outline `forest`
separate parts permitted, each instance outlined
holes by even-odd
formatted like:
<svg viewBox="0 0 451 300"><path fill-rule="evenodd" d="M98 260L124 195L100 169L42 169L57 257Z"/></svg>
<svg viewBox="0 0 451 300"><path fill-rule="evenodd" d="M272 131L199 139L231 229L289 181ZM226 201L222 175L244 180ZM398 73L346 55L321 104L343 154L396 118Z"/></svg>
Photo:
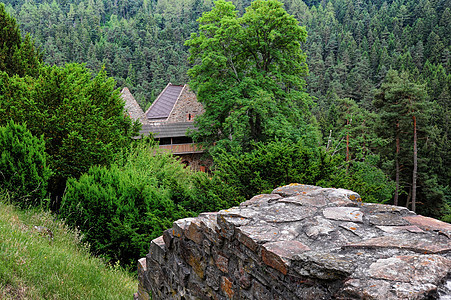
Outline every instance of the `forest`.
<svg viewBox="0 0 451 300"><path fill-rule="evenodd" d="M0 149L10 149L12 160L27 156L23 165L8 166L6 155L2 155L2 174L13 174L0 187L15 194L22 206L45 205L65 218L67 222L84 230L93 252L131 266L139 255L145 254L147 245L176 219L234 205L258 193L268 192L279 185L295 182L351 189L361 194L364 201L401 205L425 215L451 222L451 146L449 141L451 80L451 0L358 0L286 0L281 4L275 0L263 1L157 0L117 1L95 0L2 0L0 26L3 31L0 43L0 85ZM140 125L124 117L117 89L127 86L145 111L168 82L179 84L190 83L207 112L195 121L200 130L192 133L194 139L205 144L215 164L213 174L198 174L182 168L172 157L162 153L154 156L156 144L149 138L137 143L129 139L137 134ZM25 143L20 147L36 149L34 154L15 153L14 143ZM271 45L272 51L254 42L263 33L262 45ZM264 27L278 17L276 29Z"/></svg>

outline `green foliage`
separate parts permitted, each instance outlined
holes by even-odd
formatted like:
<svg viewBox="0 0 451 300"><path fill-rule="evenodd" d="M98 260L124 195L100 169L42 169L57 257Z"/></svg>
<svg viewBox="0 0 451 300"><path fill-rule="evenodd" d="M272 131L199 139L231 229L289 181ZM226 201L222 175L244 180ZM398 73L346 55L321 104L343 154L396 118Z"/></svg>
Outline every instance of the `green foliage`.
<svg viewBox="0 0 451 300"><path fill-rule="evenodd" d="M219 150L214 154L214 158L216 166L215 173L222 181L227 186L232 186L236 191L235 193L243 199L249 199L254 196L261 193L268 193L278 186L294 183L329 185L333 182L335 177L339 178L343 171L337 170L339 160L332 157L319 148L306 146L301 142L294 144L288 140L273 141L266 144L260 143L256 145L252 151L245 152L240 149L236 148L229 152L223 150Z"/></svg>
<svg viewBox="0 0 451 300"><path fill-rule="evenodd" d="M381 203L385 203L392 200L393 194L395 190L395 183L379 168L375 166L379 159L375 156L371 164L366 161L362 162L354 161L350 164L346 178L346 179L341 182L340 187L352 190L360 194L364 202Z"/></svg>
<svg viewBox="0 0 451 300"><path fill-rule="evenodd" d="M0 108L3 112L0 116L0 124L4 124L11 119L17 122L26 122L29 130L36 136L44 135L49 165L54 172L50 184L51 193L58 195L64 190L66 178L72 177L78 177L93 165L106 165L110 163L117 152L123 147L129 144L132 136L136 135L139 127L137 123L133 124L130 118L123 113L124 105L118 90L114 90L115 81L107 77L104 70L92 78L91 72L83 66L75 64L69 64L64 67L55 67L43 66L37 78L9 76L5 73L0 74Z"/></svg>
<svg viewBox="0 0 451 300"><path fill-rule="evenodd" d="M418 189L419 209L421 213L438 217L443 206L443 187L439 185L436 177L429 166L428 161L436 157L436 153L430 153L431 147L436 147L433 136L437 133L430 123L431 118L437 110L436 105L429 101L425 86L410 80L407 73L398 74L396 71L390 70L380 88L376 91L374 103L378 111L381 121L376 128L378 135L390 141L383 147L379 147L378 151L385 160L398 160L400 165L399 172L400 199L403 203L407 203L413 193L412 172L414 168L413 153L413 116L416 120L418 138ZM397 164L388 168L387 173L395 174Z"/></svg>
<svg viewBox="0 0 451 300"><path fill-rule="evenodd" d="M201 172L197 172L192 175L193 189L193 198L190 202L185 204L185 208L197 213L206 212L213 212L239 205L242 202L246 200L243 194L240 194L240 187L236 187L225 183L220 174L216 172L212 174L208 174Z"/></svg>
<svg viewBox="0 0 451 300"><path fill-rule="evenodd" d="M42 136L38 138L32 135L25 125L16 124L10 120L5 127L0 127L0 189L3 189L11 193L12 201L23 207L40 204L42 200L46 195L47 189L47 182L52 173L47 165L44 140Z"/></svg>
<svg viewBox="0 0 451 300"><path fill-rule="evenodd" d="M11 76L15 74L22 76L27 75L36 76L38 73L41 60L41 54L35 49L34 44L28 33L23 41L22 39L19 28L14 18L11 17L5 10L4 4L0 2L0 71L3 71L7 73Z"/></svg>
<svg viewBox="0 0 451 300"><path fill-rule="evenodd" d="M80 233L72 230L63 222L55 220L55 216L50 213L39 210L21 210L11 205L5 204L8 197L5 193L0 192L0 299L127 299L136 291L138 282L132 275L120 268L107 266L104 261L89 254L87 245L80 242ZM35 230L34 226L42 226L52 231L53 235L53 240Z"/></svg>
<svg viewBox="0 0 451 300"><path fill-rule="evenodd" d="M365 162L351 161L347 169L340 155L332 155L321 148L307 146L301 142L294 144L287 140L266 143L258 143L252 151L244 152L240 149L236 148L229 152L222 149L214 153L215 167L214 177L212 178L217 190L225 189L229 198L236 199L240 202L261 193L269 193L276 187L293 183L299 183L317 185L324 187L337 187L350 189L360 194L364 202L371 202L384 203L392 198L395 184L380 169L375 166L379 160L377 156L368 156Z"/></svg>
<svg viewBox="0 0 451 300"><path fill-rule="evenodd" d="M191 187L188 179L189 171L184 169L182 165L170 155L158 152L155 147L150 148L144 143L134 148L126 155L108 168L97 166L91 167L89 171L78 179L69 179L67 189L61 208L61 216L66 219L67 223L80 229L84 234L84 240L90 243L92 251L127 266L133 266L138 258L147 254L151 240L161 235L164 230L172 226L172 222L178 219L194 215L185 209L182 205L191 201Z"/></svg>
<svg viewBox="0 0 451 300"><path fill-rule="evenodd" d="M197 93L198 99L204 105L205 113L195 119L199 130L192 133L196 140L212 143L227 144L249 148L251 144L261 141L269 141L277 137L288 137L294 140L307 133L310 99L304 91L304 77L307 73L306 58L300 47L301 43L305 42L307 34L305 28L298 25L298 21L284 10L281 3L275 0L263 1L253 1L242 17L238 17L235 7L230 1L218 0L211 11L204 13L198 21L200 25L198 34L194 33L185 44L190 47L190 61L195 64L188 72L191 78L190 85Z"/></svg>

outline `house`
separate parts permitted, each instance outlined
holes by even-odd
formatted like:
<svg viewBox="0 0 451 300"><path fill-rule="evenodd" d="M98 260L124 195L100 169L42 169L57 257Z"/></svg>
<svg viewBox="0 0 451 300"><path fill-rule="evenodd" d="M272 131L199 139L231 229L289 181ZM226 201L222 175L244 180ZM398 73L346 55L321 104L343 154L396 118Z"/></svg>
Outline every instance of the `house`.
<svg viewBox="0 0 451 300"><path fill-rule="evenodd" d="M198 102L195 94L191 91L187 85L174 85L169 83L145 113L141 109L127 88L122 89L122 97L126 102L125 107L131 118L138 120L142 123L141 135L147 135L152 134L155 139L159 141L160 149L164 149L170 151L176 156L180 157L181 162L194 169L204 171L208 169L211 165L211 161L203 158L204 150L198 145L194 143L191 137L187 136L188 129L195 130L194 123L193 123L195 116L202 114L204 111L202 104Z"/></svg>
<svg viewBox="0 0 451 300"><path fill-rule="evenodd" d="M121 92L121 96L124 101L125 99L125 109L129 116L134 120L139 120L141 124L144 124L146 118L145 114L127 87L124 87Z"/></svg>

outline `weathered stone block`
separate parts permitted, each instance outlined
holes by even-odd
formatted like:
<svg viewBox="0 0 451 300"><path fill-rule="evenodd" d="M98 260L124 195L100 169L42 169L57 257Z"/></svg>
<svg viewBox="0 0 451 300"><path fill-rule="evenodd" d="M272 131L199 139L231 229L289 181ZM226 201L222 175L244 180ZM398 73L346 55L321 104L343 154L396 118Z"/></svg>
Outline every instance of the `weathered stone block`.
<svg viewBox="0 0 451 300"><path fill-rule="evenodd" d="M137 270L138 274L138 291L135 296L136 299L149 300L150 300L150 297L148 292L145 287L149 285L147 275L146 258L141 258L138 262L138 266Z"/></svg>
<svg viewBox="0 0 451 300"><path fill-rule="evenodd" d="M321 187L316 186L294 183L292 184L280 187L277 188L272 191L273 194L277 194L282 196L283 197L288 197L296 195L298 195L304 192L306 193L314 190L321 189Z"/></svg>
<svg viewBox="0 0 451 300"><path fill-rule="evenodd" d="M167 249L171 249L174 236L173 235L173 231L172 229L168 229L163 232L163 240L165 244Z"/></svg>
<svg viewBox="0 0 451 300"><path fill-rule="evenodd" d="M224 273L228 273L228 265L229 259L224 256L220 254L219 254L214 258L215 260L215 264L219 270L223 272Z"/></svg>
<svg viewBox="0 0 451 300"><path fill-rule="evenodd" d="M221 289L228 299L232 299L235 293L234 289L233 288L233 283L228 277L222 276L221 279Z"/></svg>
<svg viewBox="0 0 451 300"><path fill-rule="evenodd" d="M323 188L296 184L276 189L273 194L257 196L239 206L216 213L204 213L197 217L175 221L173 227L151 243L150 251L145 260L140 260L138 291L135 296L139 299L146 299L146 293L151 294L154 300L165 299L214 299L218 300L235 299L401 299L430 299L451 295L451 225L429 218L418 216L403 207L373 204L359 204L359 195L347 190Z"/></svg>
<svg viewBox="0 0 451 300"><path fill-rule="evenodd" d="M451 224L440 221L432 218L426 217L419 215L411 215L413 216L408 216L402 217L412 225L416 225L419 227L425 230L446 231L447 231L451 232Z"/></svg>
<svg viewBox="0 0 451 300"><path fill-rule="evenodd" d="M240 204L240 207L254 206L259 207L263 205L267 205L272 202L276 201L282 198L280 195L276 194L261 194L263 195L258 195Z"/></svg>
<svg viewBox="0 0 451 300"><path fill-rule="evenodd" d="M323 214L325 218L339 221L342 221L363 222L363 213L359 208L347 207L332 207L328 208L324 208Z"/></svg>
<svg viewBox="0 0 451 300"><path fill-rule="evenodd" d="M375 279L379 279L418 284L425 284L423 283L438 284L451 270L451 260L445 258L437 255L406 255L404 256L397 256L378 260L369 266L369 276Z"/></svg>
<svg viewBox="0 0 451 300"><path fill-rule="evenodd" d="M193 241L198 244L201 244L204 238L200 225L200 220L194 220L190 222L188 226L185 227L185 231L184 233L186 238L187 238Z"/></svg>
<svg viewBox="0 0 451 300"><path fill-rule="evenodd" d="M310 238L316 239L318 236L323 235L327 235L331 232L335 231L337 229L332 223L325 219L319 216L313 218L313 222L308 224L306 227L305 231L306 235Z"/></svg>
<svg viewBox="0 0 451 300"><path fill-rule="evenodd" d="M334 280L343 279L351 275L356 267L352 257L333 253L319 253L309 252L296 255L292 259L292 269L301 276L312 278L316 278L324 280Z"/></svg>
<svg viewBox="0 0 451 300"><path fill-rule="evenodd" d="M264 263L273 268L279 271L285 275L288 273L288 269L290 264L290 260L296 255L311 249L309 247L297 241L282 241L280 242L267 243L262 246L262 259Z"/></svg>
<svg viewBox="0 0 451 300"><path fill-rule="evenodd" d="M184 218L186 219L181 219L174 222L173 224L172 231L172 235L175 237L181 238L184 234L185 233L185 229L188 227L191 222L195 220L195 218Z"/></svg>
<svg viewBox="0 0 451 300"><path fill-rule="evenodd" d="M160 236L152 241L151 243L150 250L150 254L151 258L161 264L163 264L164 261L166 256L166 247L163 239L162 236Z"/></svg>
<svg viewBox="0 0 451 300"><path fill-rule="evenodd" d="M279 230L275 227L268 224L265 227L263 223L259 226L244 226L237 228L237 239L243 244L254 252L258 252L259 248L259 245L267 242L276 241L280 235Z"/></svg>
<svg viewBox="0 0 451 300"><path fill-rule="evenodd" d="M413 225L411 226L376 226L376 228L388 233L396 233L409 232L417 233L421 233L425 232L418 227Z"/></svg>
<svg viewBox="0 0 451 300"><path fill-rule="evenodd" d="M391 226L400 226L409 225L409 224L406 220L399 216L394 216L391 214L383 213L379 214L369 215L369 220L370 224L374 225Z"/></svg>
<svg viewBox="0 0 451 300"><path fill-rule="evenodd" d="M317 209L316 207L306 206L302 206L290 203L284 203L279 201L268 207L265 209L265 213L259 217L266 222L271 223L277 223L296 222L301 221L309 217L311 217L316 213Z"/></svg>
<svg viewBox="0 0 451 300"><path fill-rule="evenodd" d="M389 236L381 237L374 238L357 243L352 243L344 246L346 247L363 248L370 248L374 249L379 248L394 248L410 250L416 252L425 254L432 253L444 253L451 252L451 240L444 241L440 241L432 238L428 240L411 235L411 236L404 239L400 237Z"/></svg>

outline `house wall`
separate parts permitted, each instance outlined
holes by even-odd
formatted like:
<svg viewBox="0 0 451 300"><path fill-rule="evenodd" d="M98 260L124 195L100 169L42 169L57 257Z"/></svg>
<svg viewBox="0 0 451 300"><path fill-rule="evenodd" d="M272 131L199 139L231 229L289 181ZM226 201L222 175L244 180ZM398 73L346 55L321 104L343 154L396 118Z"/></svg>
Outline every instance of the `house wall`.
<svg viewBox="0 0 451 300"><path fill-rule="evenodd" d="M189 154L182 154L174 155L179 158L180 162L189 165L191 169L195 171L199 171L208 172L210 169L213 163L211 159L207 158L205 158L203 153L193 153Z"/></svg>
<svg viewBox="0 0 451 300"><path fill-rule="evenodd" d="M195 94L191 91L186 84L170 115L167 121L168 123L181 122L186 122L193 121L194 117L203 113L204 111L202 104L198 102Z"/></svg>

